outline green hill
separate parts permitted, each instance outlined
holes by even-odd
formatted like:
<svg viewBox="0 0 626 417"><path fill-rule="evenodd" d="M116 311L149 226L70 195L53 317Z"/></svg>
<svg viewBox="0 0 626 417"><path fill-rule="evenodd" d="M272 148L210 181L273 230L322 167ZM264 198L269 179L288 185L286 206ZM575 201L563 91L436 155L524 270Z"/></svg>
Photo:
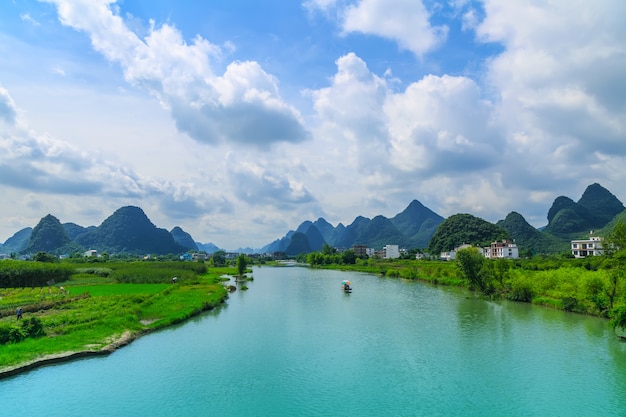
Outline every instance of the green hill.
<svg viewBox="0 0 626 417"><path fill-rule="evenodd" d="M57 255L66 254L77 252L81 252L83 248L73 242L67 234L63 226L56 217L48 213L33 229L28 244L21 253L32 254L39 252L44 252Z"/></svg>
<svg viewBox="0 0 626 417"><path fill-rule="evenodd" d="M587 187L587 188L578 202L575 202L569 198L564 196L560 196L556 198L548 213L548 224L543 231L562 239L570 239L584 235L588 235L591 230L600 229L613 219L616 215L624 210L623 204L611 193L599 184L595 183Z"/></svg>
<svg viewBox="0 0 626 417"><path fill-rule="evenodd" d="M569 240L561 239L547 233L540 231L528 223L520 213L512 212L507 215L505 219L497 222L496 224L508 231L511 237L517 245L520 253L543 254L557 253L569 250Z"/></svg>
<svg viewBox="0 0 626 417"><path fill-rule="evenodd" d="M132 206L126 206L117 210L99 226L95 229L76 237L76 242L89 249L95 249L101 252L136 254L153 254L160 255L186 252L186 248L176 243L173 236L167 230L158 228L150 221L141 208Z"/></svg>
<svg viewBox="0 0 626 417"><path fill-rule="evenodd" d="M455 214L442 222L433 236L427 249L431 254L436 255L444 251L449 251L463 244L486 246L495 241L511 238L509 232L501 227L469 214Z"/></svg>

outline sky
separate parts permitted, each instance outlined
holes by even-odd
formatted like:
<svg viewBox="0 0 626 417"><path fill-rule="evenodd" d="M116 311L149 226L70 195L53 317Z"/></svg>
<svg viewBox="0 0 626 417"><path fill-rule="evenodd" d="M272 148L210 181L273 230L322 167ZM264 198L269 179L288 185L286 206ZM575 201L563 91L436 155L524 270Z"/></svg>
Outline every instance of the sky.
<svg viewBox="0 0 626 417"><path fill-rule="evenodd" d="M46 214L83 226L97 226L121 206L140 206L155 225L169 230L178 225L200 242L215 244L224 249L259 248L296 229L301 222L322 217L332 224L350 224L356 217L395 216L415 199L444 217L465 212L495 223L514 210L535 227L545 226L552 201L561 194L577 201L587 186L597 182L626 202L626 4L621 0L447 0L148 0L3 0L0 9L0 243L24 227L34 227Z"/></svg>

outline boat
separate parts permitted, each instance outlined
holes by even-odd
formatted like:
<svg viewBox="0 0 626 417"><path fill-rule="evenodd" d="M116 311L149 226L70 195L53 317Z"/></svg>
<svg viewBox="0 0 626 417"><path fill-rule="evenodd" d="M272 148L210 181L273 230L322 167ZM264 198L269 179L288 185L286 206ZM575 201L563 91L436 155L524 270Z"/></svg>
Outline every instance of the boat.
<svg viewBox="0 0 626 417"><path fill-rule="evenodd" d="M352 287L350 281L346 280L345 279L342 283L342 290L346 293L351 293L352 291Z"/></svg>

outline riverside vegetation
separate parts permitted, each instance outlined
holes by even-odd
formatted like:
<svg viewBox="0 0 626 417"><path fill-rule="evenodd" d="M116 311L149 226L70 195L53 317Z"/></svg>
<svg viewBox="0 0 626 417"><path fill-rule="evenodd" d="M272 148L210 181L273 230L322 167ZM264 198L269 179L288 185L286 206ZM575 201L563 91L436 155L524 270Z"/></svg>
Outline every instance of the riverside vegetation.
<svg viewBox="0 0 626 417"><path fill-rule="evenodd" d="M42 262L6 260L0 262L0 376L10 374L43 361L72 356L77 353L90 354L106 353L142 334L180 322L202 311L213 308L225 300L227 292L222 282L225 274L234 275L237 269L230 267L208 267L202 262L128 262L112 261L92 263L58 262L50 263ZM24 317L19 321L15 315L19 307Z"/></svg>
<svg viewBox="0 0 626 417"><path fill-rule="evenodd" d="M609 318L613 327L626 328L626 224L619 221L605 239L605 255L574 259L570 254L540 256L524 259L485 259L477 248L459 249L455 262L407 259L388 260L384 259L358 259L352 249L338 254L333 248L326 246L321 251L308 254L306 260L312 267L358 271L411 280L418 280L435 284L461 286L476 292L487 298L525 302L557 309Z"/></svg>

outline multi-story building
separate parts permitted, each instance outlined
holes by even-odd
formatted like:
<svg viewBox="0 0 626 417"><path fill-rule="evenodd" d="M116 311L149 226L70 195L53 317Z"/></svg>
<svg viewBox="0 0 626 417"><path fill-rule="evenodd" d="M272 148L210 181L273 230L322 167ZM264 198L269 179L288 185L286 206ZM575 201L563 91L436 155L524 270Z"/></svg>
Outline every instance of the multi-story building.
<svg viewBox="0 0 626 417"><path fill-rule="evenodd" d="M367 245L354 245L352 248L352 249L355 253L357 257L366 257L367 255Z"/></svg>
<svg viewBox="0 0 626 417"><path fill-rule="evenodd" d="M492 242L490 246L483 248L483 253L485 258L494 259L502 258L503 259L517 259L519 256L519 252L516 243L505 240L500 241Z"/></svg>
<svg viewBox="0 0 626 417"><path fill-rule="evenodd" d="M400 245L387 245L383 247L384 254L384 258L387 259L396 259L400 257L399 246Z"/></svg>
<svg viewBox="0 0 626 417"><path fill-rule="evenodd" d="M571 242L571 247L572 255L576 258L584 258L588 256L597 256L603 254L602 242L602 238L597 236L590 236L589 239L573 240Z"/></svg>

